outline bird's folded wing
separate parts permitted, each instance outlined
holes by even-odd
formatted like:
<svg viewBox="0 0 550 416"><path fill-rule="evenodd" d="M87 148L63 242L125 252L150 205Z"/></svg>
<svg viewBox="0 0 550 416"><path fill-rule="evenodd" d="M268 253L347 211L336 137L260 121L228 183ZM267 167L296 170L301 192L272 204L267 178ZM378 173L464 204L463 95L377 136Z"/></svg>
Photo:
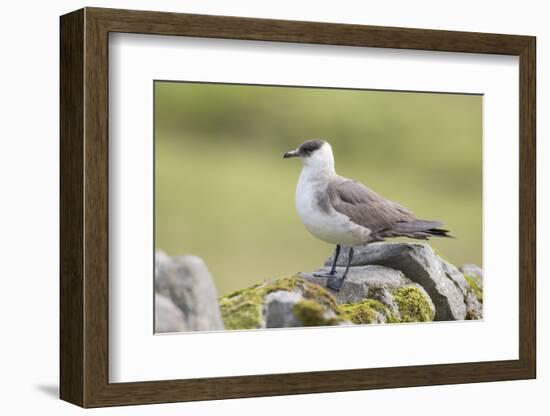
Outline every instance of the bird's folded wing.
<svg viewBox="0 0 550 416"><path fill-rule="evenodd" d="M337 177L329 183L327 191L330 202L333 208L338 212L349 217L351 221L371 230L373 234L377 234L393 228L399 223L415 221L415 217L409 210L394 202L386 199L359 182L340 177Z"/></svg>

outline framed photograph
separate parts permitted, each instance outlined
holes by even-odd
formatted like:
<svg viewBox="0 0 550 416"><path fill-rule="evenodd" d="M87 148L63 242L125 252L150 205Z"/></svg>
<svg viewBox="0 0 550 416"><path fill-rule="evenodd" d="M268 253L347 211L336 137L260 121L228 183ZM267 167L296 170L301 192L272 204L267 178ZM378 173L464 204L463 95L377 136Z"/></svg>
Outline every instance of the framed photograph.
<svg viewBox="0 0 550 416"><path fill-rule="evenodd" d="M523 36L91 8L86 8L61 16L61 147L60 398L83 407L93 407L524 379L536 378L535 199L535 37Z"/></svg>

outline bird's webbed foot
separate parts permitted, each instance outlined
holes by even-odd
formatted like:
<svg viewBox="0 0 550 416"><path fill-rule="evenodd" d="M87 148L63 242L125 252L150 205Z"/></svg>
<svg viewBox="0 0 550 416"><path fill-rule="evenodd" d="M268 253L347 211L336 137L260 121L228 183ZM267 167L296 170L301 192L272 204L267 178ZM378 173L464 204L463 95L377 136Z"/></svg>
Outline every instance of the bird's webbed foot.
<svg viewBox="0 0 550 416"><path fill-rule="evenodd" d="M336 273L332 274L329 272L314 272L312 276L326 278L326 287L335 291L339 291L342 287L345 279L343 277L339 277Z"/></svg>
<svg viewBox="0 0 550 416"><path fill-rule="evenodd" d="M326 283L326 287L333 290L337 292L340 291L343 286L345 280L344 278L332 277L333 278L328 278Z"/></svg>

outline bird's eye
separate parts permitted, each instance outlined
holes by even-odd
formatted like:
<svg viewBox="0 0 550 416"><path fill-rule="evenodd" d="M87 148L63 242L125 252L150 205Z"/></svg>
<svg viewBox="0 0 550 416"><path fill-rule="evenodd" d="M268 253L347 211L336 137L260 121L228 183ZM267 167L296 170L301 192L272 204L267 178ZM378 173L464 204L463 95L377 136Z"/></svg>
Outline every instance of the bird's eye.
<svg viewBox="0 0 550 416"><path fill-rule="evenodd" d="M300 154L304 156L308 156L322 146L323 142L319 140L313 140L315 141L310 141L303 143L300 147Z"/></svg>

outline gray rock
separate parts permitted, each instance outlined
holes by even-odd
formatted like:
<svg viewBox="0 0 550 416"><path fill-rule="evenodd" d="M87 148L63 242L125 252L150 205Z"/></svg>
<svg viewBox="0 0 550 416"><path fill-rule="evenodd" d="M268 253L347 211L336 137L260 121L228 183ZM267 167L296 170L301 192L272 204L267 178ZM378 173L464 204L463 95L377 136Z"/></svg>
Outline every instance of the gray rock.
<svg viewBox="0 0 550 416"><path fill-rule="evenodd" d="M469 291L467 289L466 298L468 309L468 319L481 319L483 316L483 310L482 303L478 301L477 297L473 291L471 287ZM474 264L463 264L459 269L463 274L465 276L469 276L478 287L482 294L483 286L483 270L478 266Z"/></svg>
<svg viewBox="0 0 550 416"><path fill-rule="evenodd" d="M483 307L482 303L478 301L475 295L471 291L465 295L465 303L467 307L467 314L466 319L477 320L483 318Z"/></svg>
<svg viewBox="0 0 550 416"><path fill-rule="evenodd" d="M454 266L447 262L443 261L443 269L446 275L451 278L460 290L463 296L463 300L466 308L466 319L481 319L483 315L483 306L477 299L470 285L466 280L463 273Z"/></svg>
<svg viewBox="0 0 550 416"><path fill-rule="evenodd" d="M185 317L180 309L173 303L171 299L163 295L157 293L155 296L155 332L159 333L174 332L181 332L186 330L185 323Z"/></svg>
<svg viewBox="0 0 550 416"><path fill-rule="evenodd" d="M369 265L350 268L344 285L339 292L332 292L339 304L348 303L355 303L367 298L373 298L375 294L384 288L391 298L389 292L403 286L412 283L411 280L407 279L402 272L394 269L377 265ZM299 273L300 277L317 284L326 288L327 278L314 276L313 273ZM344 271L344 267L337 267L337 274L341 276ZM331 269L327 267L317 270L321 272L327 272ZM390 304L392 302L387 299Z"/></svg>
<svg viewBox="0 0 550 416"><path fill-rule="evenodd" d="M481 310L481 305L473 295L469 286L461 272L454 266L446 262L438 256L429 245L416 243L374 243L364 246L356 247L351 266L381 265L401 271L408 278L423 287L432 300L435 306L435 320L462 320L466 318L468 310ZM348 255L348 250L344 248L338 260L338 265L343 266L347 263ZM332 257L327 260L326 265L331 265Z"/></svg>
<svg viewBox="0 0 550 416"><path fill-rule="evenodd" d="M272 292L265 297L263 314L265 321L265 327L270 328L300 327L302 325L298 318L293 314L293 309L296 304L303 299L303 298L299 292L280 291Z"/></svg>
<svg viewBox="0 0 550 416"><path fill-rule="evenodd" d="M264 327L269 328L281 328L311 326L340 325L352 324L350 322L338 317L334 310L314 300L304 298L302 293L283 290L269 293L264 300L263 313ZM307 321L303 322L298 311L298 317L294 308L297 306L303 311L305 307L309 312Z"/></svg>
<svg viewBox="0 0 550 416"><path fill-rule="evenodd" d="M482 284L483 276L483 270L478 265L472 264L465 264L461 266L460 265L459 269L464 275L468 275L476 279L476 284L477 282L480 286Z"/></svg>
<svg viewBox="0 0 550 416"><path fill-rule="evenodd" d="M162 252L157 252L155 258L155 292L168 298L179 308L185 319L185 328L189 331L205 330L207 331L224 329L218 303L218 295L211 275L202 259L196 256L189 255L176 257L170 257Z"/></svg>
<svg viewBox="0 0 550 416"><path fill-rule="evenodd" d="M170 297L170 288L172 284L170 276L171 270L173 266L172 263L172 258L165 253L161 251L157 251L155 254L155 273L154 286L155 292L167 297Z"/></svg>

